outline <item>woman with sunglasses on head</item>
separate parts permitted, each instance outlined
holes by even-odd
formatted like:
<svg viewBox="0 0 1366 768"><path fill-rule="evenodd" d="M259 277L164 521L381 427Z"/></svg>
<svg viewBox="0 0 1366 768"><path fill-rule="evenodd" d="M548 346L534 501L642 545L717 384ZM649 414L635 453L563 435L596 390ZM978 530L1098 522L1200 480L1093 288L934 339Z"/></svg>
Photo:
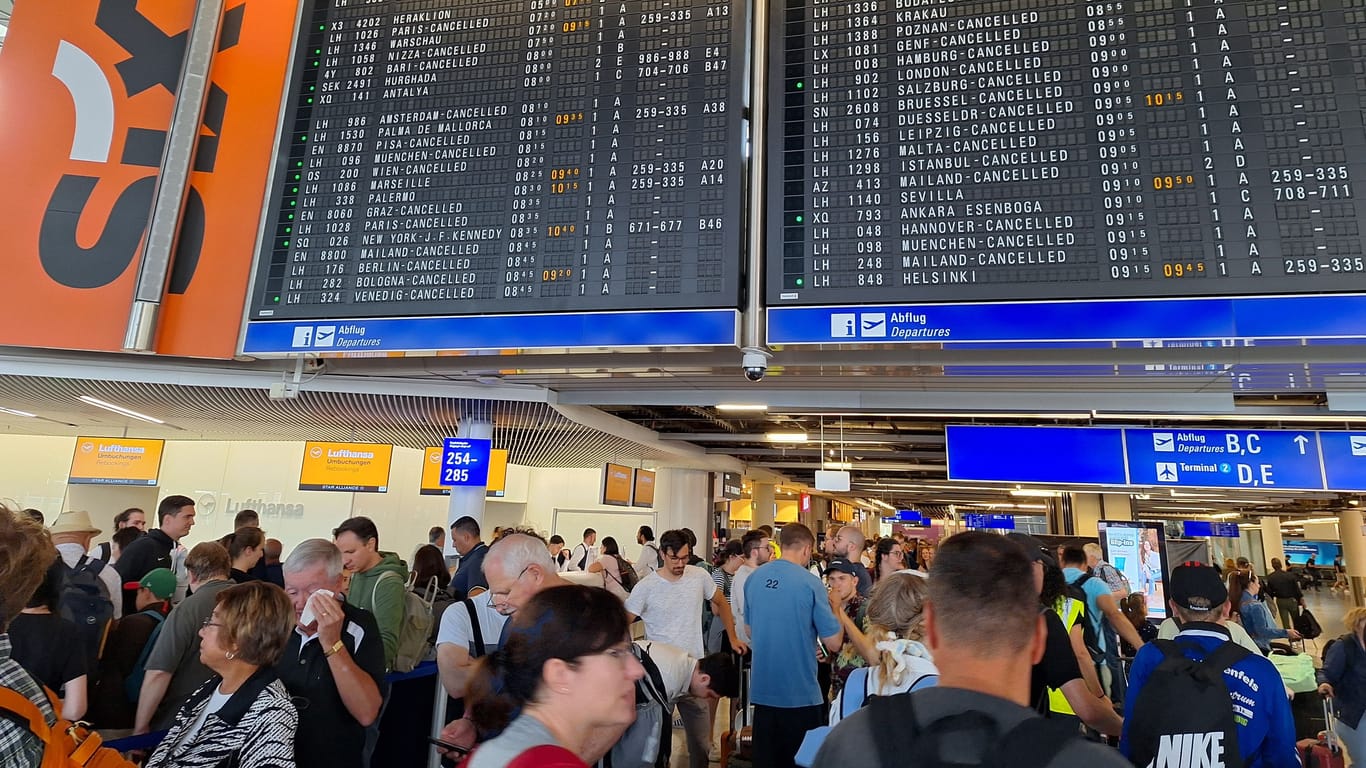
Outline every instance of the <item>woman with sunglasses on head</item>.
<svg viewBox="0 0 1366 768"><path fill-rule="evenodd" d="M467 714L481 732L502 730L500 735L478 747L465 765L471 768L585 768L602 758L636 717L635 683L645 672L632 652L626 613L620 601L603 589L575 585L546 589L535 595L513 615L506 645L496 653L481 659L466 689Z"/></svg>
<svg viewBox="0 0 1366 768"><path fill-rule="evenodd" d="M192 695L176 713L175 722L147 763L146 768L204 768L230 765L239 768L293 768L298 715L289 695L274 671L294 627L295 617L291 602L282 589L267 582L257 581L230 587L217 594L215 608L200 630L200 659L215 675Z"/></svg>

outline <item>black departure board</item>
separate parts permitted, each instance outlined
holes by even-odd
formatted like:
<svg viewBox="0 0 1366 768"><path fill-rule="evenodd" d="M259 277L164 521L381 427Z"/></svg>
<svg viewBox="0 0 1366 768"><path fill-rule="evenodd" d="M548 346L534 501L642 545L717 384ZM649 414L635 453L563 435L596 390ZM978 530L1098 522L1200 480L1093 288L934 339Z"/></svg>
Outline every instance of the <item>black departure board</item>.
<svg viewBox="0 0 1366 768"><path fill-rule="evenodd" d="M739 300L745 28L744 5L734 0L307 0L304 7L252 302L250 319L365 318L602 310L737 307Z"/></svg>
<svg viewBox="0 0 1366 768"><path fill-rule="evenodd" d="M1362 225L1366 218L1366 130L1366 0L772 0L767 295L771 305L1283 294L1366 291Z"/></svg>

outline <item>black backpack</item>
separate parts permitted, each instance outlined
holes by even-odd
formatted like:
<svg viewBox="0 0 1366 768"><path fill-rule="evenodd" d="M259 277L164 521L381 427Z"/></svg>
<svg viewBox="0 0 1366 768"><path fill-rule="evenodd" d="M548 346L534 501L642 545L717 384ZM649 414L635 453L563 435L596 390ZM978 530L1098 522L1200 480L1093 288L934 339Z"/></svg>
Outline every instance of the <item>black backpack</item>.
<svg viewBox="0 0 1366 768"><path fill-rule="evenodd" d="M1226 641L1198 662L1183 655L1181 642L1160 639L1152 642L1163 654L1164 658L1147 679L1136 698L1133 711L1126 716L1132 760L1136 766L1205 765L1240 768L1244 765L1240 752L1232 702L1223 673L1251 653L1233 641Z"/></svg>
<svg viewBox="0 0 1366 768"><path fill-rule="evenodd" d="M598 764L602 768L641 768L648 765L654 768L669 768L672 747L672 714L673 710L659 670L649 654L650 643L632 643L632 652L645 670L645 675L636 682L637 718Z"/></svg>
<svg viewBox="0 0 1366 768"><path fill-rule="evenodd" d="M619 577L617 580L623 590L630 593L639 580L633 566L619 555L614 555L618 568ZM610 573L606 573L607 578L612 578Z"/></svg>
<svg viewBox="0 0 1366 768"><path fill-rule="evenodd" d="M1315 639L1322 635L1322 628L1311 611L1307 608L1301 608L1293 620L1296 630L1306 639Z"/></svg>
<svg viewBox="0 0 1366 768"><path fill-rule="evenodd" d="M87 669L95 670L113 620L113 599L99 575L107 565L103 560L91 560L83 555L74 567L68 567L60 557L52 566L61 569L61 576L58 603L60 616L76 625L78 632L78 643L85 649L87 658Z"/></svg>
<svg viewBox="0 0 1366 768"><path fill-rule="evenodd" d="M1030 716L1002 735L994 719L980 712L969 712L943 717L922 726L917 720L913 703L916 693L904 693L888 696L870 696L865 706L872 721L872 732L881 736L873 740L882 766L914 766L918 768L942 768L971 765L941 755L942 744L947 734L965 732L991 744L977 765L987 768L1006 766L1013 768L1045 768L1072 742L1081 740L1079 734L1047 719Z"/></svg>
<svg viewBox="0 0 1366 768"><path fill-rule="evenodd" d="M1104 663L1105 657L1094 619L1090 614L1091 610L1083 585L1093 576L1084 573L1079 577L1067 585L1065 592L1067 597L1080 601L1086 611L1081 620L1084 644L1091 656L1093 662L1098 665Z"/></svg>

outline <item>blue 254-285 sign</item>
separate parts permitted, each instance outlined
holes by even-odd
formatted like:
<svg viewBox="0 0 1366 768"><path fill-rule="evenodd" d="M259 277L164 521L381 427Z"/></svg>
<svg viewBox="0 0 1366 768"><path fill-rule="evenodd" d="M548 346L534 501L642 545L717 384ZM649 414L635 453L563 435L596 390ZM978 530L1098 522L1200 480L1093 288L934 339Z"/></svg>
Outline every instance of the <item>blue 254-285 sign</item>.
<svg viewBox="0 0 1366 768"><path fill-rule="evenodd" d="M445 438L443 445L440 485L444 487L482 487L487 485L491 448L491 439Z"/></svg>

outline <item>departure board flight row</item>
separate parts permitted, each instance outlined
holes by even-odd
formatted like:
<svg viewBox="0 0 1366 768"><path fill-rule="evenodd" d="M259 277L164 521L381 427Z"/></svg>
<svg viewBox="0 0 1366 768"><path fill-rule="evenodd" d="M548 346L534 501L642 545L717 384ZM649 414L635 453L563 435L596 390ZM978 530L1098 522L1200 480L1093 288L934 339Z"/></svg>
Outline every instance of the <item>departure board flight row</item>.
<svg viewBox="0 0 1366 768"><path fill-rule="evenodd" d="M1362 222L1366 222L1366 129L1366 0L772 0L767 297L770 306L985 300L1276 294L1366 291Z"/></svg>
<svg viewBox="0 0 1366 768"><path fill-rule="evenodd" d="M251 304L251 319L364 318L600 310L737 307L739 300L743 95L744 5L733 0L309 0L303 9L291 87Z"/></svg>

